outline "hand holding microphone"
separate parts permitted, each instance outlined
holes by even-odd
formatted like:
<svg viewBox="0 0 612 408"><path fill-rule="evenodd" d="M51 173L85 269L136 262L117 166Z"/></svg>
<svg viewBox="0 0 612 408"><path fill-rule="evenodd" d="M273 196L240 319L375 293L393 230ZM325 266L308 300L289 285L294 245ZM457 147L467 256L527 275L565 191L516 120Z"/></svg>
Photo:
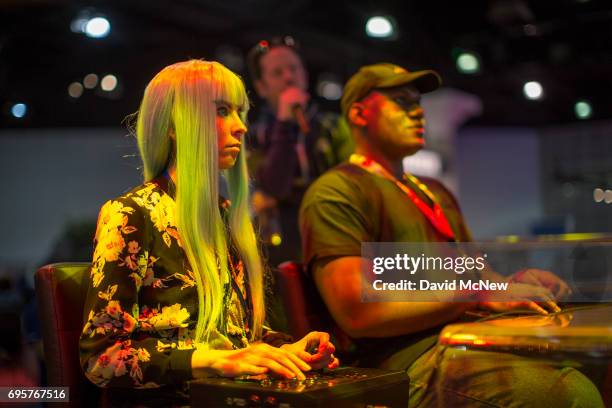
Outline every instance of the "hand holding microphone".
<svg viewBox="0 0 612 408"><path fill-rule="evenodd" d="M310 97L308 93L297 87L292 86L287 88L280 94L277 112L277 119L281 121L295 121L303 134L308 134L310 131L309 125L304 112Z"/></svg>

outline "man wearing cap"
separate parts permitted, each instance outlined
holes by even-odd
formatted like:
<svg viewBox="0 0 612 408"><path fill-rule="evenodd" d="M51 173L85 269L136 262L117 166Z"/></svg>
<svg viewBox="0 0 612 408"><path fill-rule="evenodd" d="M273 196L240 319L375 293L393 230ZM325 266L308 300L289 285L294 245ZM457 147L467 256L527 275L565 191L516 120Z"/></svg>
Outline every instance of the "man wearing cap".
<svg viewBox="0 0 612 408"><path fill-rule="evenodd" d="M442 184L434 180L404 174L402 159L419 151L424 145L424 112L420 104L421 94L435 90L442 83L438 74L431 70L411 72L392 64L381 63L363 67L347 82L341 102L342 112L347 119L355 142L355 152L349 160L324 174L307 191L299 212L305 265L332 317L339 326L340 334L348 337L343 363L392 369L406 369L410 378L410 406L560 406L603 407L597 388L579 371L536 362L510 354L475 351L458 351L434 346L441 327L455 320L467 310L479 307L506 312L519 306L546 313L543 307L555 312L559 308L554 302L537 304L530 300L510 303L490 302L361 302L361 264L370 261L361 257L361 242L470 242L470 234L455 198Z"/></svg>

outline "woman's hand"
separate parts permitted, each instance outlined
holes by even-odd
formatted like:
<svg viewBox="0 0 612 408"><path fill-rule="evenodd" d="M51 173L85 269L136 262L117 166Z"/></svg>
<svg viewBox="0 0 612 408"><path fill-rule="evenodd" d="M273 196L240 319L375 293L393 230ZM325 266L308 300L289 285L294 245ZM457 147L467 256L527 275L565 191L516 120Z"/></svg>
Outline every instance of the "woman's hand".
<svg viewBox="0 0 612 408"><path fill-rule="evenodd" d="M532 310L545 315L550 311L557 312L561 310L554 300L554 296L546 287L522 283L510 282L507 291L503 294L496 293L489 291L481 291L478 296L479 300L478 305L480 308L490 310L496 312L505 312L523 309ZM501 297L504 300L500 301Z"/></svg>
<svg viewBox="0 0 612 408"><path fill-rule="evenodd" d="M281 348L294 354L302 360L308 363L314 369L328 368L333 369L339 367L339 360L333 354L335 350L335 346L330 341L329 334L324 332L311 332L295 343L282 345Z"/></svg>
<svg viewBox="0 0 612 408"><path fill-rule="evenodd" d="M247 375L254 375L269 374L289 378L305 379L303 372L311 370L311 366L292 352L263 343L257 343L245 348L236 350L214 350L203 348L197 348L192 357L192 370L194 378L205 377L213 375L227 377L235 377Z"/></svg>

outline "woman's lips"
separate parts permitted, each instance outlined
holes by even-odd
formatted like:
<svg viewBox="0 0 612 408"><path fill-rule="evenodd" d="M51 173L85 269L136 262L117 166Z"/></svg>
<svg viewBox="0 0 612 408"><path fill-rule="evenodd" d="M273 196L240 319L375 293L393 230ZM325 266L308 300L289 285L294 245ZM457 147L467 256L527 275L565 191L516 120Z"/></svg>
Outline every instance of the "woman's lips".
<svg viewBox="0 0 612 408"><path fill-rule="evenodd" d="M229 153L238 154L240 151L240 146L227 146L229 147L225 147L224 150L225 151Z"/></svg>

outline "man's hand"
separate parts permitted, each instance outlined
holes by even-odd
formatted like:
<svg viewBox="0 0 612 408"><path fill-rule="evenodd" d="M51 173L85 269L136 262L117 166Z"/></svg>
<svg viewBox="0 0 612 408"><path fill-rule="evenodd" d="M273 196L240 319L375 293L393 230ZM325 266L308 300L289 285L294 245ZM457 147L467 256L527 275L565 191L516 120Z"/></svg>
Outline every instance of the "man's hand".
<svg viewBox="0 0 612 408"><path fill-rule="evenodd" d="M333 369L339 367L339 360L334 357L335 346L329 340L329 334L324 332L311 332L295 343L282 345L281 348L294 354L302 360L308 363L314 369L328 368Z"/></svg>
<svg viewBox="0 0 612 408"><path fill-rule="evenodd" d="M509 282L508 290L502 295L489 291L483 291L479 293L479 300L478 305L480 308L490 310L496 312L505 312L522 309L531 310L545 315L551 312L557 312L561 310L554 300L554 296L546 287L522 283ZM500 296L504 297L505 301L499 301Z"/></svg>
<svg viewBox="0 0 612 408"><path fill-rule="evenodd" d="M537 286L541 286L547 288L554 296L555 300L560 300L572 293L572 292L566 282L553 273L549 271L533 268L527 268L519 271L510 276L508 280L510 282L514 282L525 283Z"/></svg>
<svg viewBox="0 0 612 408"><path fill-rule="evenodd" d="M292 86L287 88L280 94L276 117L280 121L295 121L293 110L294 106L299 105L305 110L310 98L309 94L300 88Z"/></svg>

